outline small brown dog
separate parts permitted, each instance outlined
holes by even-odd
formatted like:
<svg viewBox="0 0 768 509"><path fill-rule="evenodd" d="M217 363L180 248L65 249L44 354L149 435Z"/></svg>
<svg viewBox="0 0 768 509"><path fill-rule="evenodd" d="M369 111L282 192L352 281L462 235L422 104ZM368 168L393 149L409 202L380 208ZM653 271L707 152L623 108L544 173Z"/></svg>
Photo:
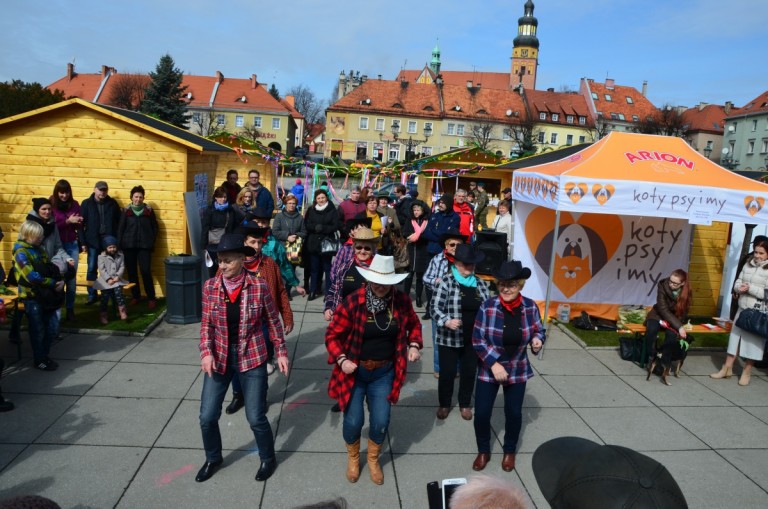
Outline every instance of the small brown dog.
<svg viewBox="0 0 768 509"><path fill-rule="evenodd" d="M661 376L661 382L668 386L672 386L668 379L673 364L676 364L673 373L676 378L679 378L679 373L687 356L688 350L681 347L679 337L665 341L661 348L648 364L648 372L646 380L649 381L658 363L661 362L663 369ZM689 335L685 340L690 345L694 340L693 336Z"/></svg>

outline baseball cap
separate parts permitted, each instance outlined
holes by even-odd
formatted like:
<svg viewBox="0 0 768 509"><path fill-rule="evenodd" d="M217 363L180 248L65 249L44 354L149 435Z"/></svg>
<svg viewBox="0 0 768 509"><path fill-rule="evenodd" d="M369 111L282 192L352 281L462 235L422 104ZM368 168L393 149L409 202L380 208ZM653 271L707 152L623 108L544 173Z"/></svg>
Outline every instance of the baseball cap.
<svg viewBox="0 0 768 509"><path fill-rule="evenodd" d="M502 193L506 193L511 192L511 188L507 187L502 190Z"/></svg>
<svg viewBox="0 0 768 509"><path fill-rule="evenodd" d="M634 450L614 445L603 445L578 437L561 437L546 442L539 446L533 454L532 468L540 490L553 509L605 509L614 508L651 509L679 509L688 507L682 492L669 471L659 462Z"/></svg>
<svg viewBox="0 0 768 509"><path fill-rule="evenodd" d="M102 190L108 189L108 184L104 181L97 181L94 187L97 189Z"/></svg>

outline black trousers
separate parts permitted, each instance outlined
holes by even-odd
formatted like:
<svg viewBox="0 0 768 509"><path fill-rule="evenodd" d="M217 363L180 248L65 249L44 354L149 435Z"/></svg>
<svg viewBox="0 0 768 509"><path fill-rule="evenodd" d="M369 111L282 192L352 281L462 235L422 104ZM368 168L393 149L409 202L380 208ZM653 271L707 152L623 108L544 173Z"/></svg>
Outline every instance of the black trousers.
<svg viewBox="0 0 768 509"><path fill-rule="evenodd" d="M478 358L470 341L465 341L465 345L461 347L449 347L438 344L438 350L440 370L440 375L438 381L438 395L440 407L451 407L455 381L457 360L460 368L459 379L458 404L462 408L471 407L471 399L474 387Z"/></svg>
<svg viewBox="0 0 768 509"><path fill-rule="evenodd" d="M424 286L423 283L423 272L409 272L403 283L404 292L409 295L411 289L414 275L416 279L415 294L417 300L421 300L422 292Z"/></svg>
<svg viewBox="0 0 768 509"><path fill-rule="evenodd" d="M645 336L647 359L651 359L656 356L657 350L656 346L659 333L661 329L659 320L655 319L646 319L646 334ZM671 363L670 348L674 343L680 341L676 334L669 330L665 330L664 340L659 350L662 354L662 365L668 367Z"/></svg>
<svg viewBox="0 0 768 509"><path fill-rule="evenodd" d="M128 248L123 250L126 268L129 282L136 284L131 288L133 299L139 299L141 295L138 277L138 270L140 270L142 275L142 282L146 296L151 300L155 300L156 296L151 270L151 251L147 249Z"/></svg>

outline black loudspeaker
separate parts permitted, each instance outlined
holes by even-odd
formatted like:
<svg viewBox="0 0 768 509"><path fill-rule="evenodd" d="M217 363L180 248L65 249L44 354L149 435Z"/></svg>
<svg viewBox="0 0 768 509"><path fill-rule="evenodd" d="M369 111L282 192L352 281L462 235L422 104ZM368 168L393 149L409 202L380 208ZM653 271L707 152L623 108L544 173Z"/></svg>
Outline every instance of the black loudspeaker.
<svg viewBox="0 0 768 509"><path fill-rule="evenodd" d="M507 260L507 254L508 250L506 233L501 233L493 231L484 230L476 232L476 248L485 254L485 259L474 268L477 274L489 275L505 261Z"/></svg>

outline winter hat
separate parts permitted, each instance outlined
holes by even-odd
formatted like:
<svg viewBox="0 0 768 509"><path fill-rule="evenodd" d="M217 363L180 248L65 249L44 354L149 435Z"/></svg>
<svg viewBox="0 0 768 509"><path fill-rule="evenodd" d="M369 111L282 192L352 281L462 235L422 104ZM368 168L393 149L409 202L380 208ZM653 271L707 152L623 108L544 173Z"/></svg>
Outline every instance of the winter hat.
<svg viewBox="0 0 768 509"><path fill-rule="evenodd" d="M44 205L52 205L51 202L48 198L41 197L37 197L32 199L33 209L36 213L40 211L38 210Z"/></svg>
<svg viewBox="0 0 768 509"><path fill-rule="evenodd" d="M453 195L449 193L446 193L439 198L438 203L442 201L446 205L448 212L453 211L454 200Z"/></svg>
<svg viewBox="0 0 768 509"><path fill-rule="evenodd" d="M104 249L108 248L110 246L116 246L118 245L118 241L116 237L112 235L107 235L103 237L102 242Z"/></svg>
<svg viewBox="0 0 768 509"><path fill-rule="evenodd" d="M302 182L303 181L299 178L298 177L295 181L296 184L301 184Z"/></svg>

